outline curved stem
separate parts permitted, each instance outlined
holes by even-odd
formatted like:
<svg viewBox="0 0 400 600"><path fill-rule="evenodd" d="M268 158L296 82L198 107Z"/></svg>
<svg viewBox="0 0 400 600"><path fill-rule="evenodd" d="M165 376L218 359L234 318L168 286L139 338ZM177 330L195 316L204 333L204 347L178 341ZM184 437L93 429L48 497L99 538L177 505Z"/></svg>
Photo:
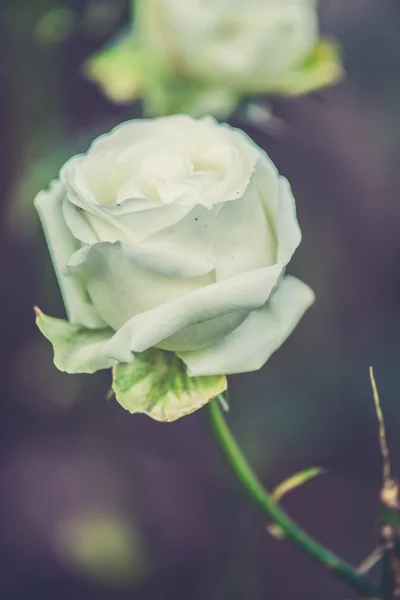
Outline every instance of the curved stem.
<svg viewBox="0 0 400 600"><path fill-rule="evenodd" d="M297 545L322 566L364 598L379 598L381 593L378 585L370 580L342 559L326 549L311 537L291 519L288 515L273 499L263 486L249 465L242 453L225 420L218 403L218 399L215 399L207 405L208 419L221 449L236 477L246 491L264 513L285 532L285 536Z"/></svg>

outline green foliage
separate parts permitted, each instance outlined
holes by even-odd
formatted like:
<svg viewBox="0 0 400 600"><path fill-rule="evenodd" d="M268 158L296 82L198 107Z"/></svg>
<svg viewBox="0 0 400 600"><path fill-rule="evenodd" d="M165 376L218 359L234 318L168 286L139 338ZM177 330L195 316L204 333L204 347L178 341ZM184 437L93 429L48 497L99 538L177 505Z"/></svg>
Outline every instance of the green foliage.
<svg viewBox="0 0 400 600"><path fill-rule="evenodd" d="M300 486L324 472L324 470L318 467L313 467L297 473L285 480L280 484L276 487L272 494L273 499L277 502L280 502L283 497L289 492L293 491Z"/></svg>

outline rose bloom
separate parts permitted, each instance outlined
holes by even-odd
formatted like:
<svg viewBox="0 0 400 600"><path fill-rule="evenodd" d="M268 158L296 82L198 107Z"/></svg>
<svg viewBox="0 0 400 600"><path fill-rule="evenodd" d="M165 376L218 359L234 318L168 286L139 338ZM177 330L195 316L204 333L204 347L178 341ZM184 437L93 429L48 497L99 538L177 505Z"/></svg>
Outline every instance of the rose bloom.
<svg viewBox="0 0 400 600"><path fill-rule="evenodd" d="M145 114L153 116L186 113L196 117L212 114L223 121L238 107L243 99L263 96L294 97L331 85L342 76L340 54L336 43L319 35L317 0L135 0L133 26L122 31L112 40L86 60L83 69L84 76L96 83L107 97L118 103L129 103L135 98L141 97Z"/></svg>
<svg viewBox="0 0 400 600"><path fill-rule="evenodd" d="M153 348L175 353L185 364L190 377L244 372L259 369L285 340L315 298L307 284L285 274L285 268L301 239L293 195L287 180L281 177L269 157L242 132L208 118L197 120L187 116L174 116L151 120L136 120L125 123L95 141L87 153L73 158L61 169L60 178L37 196L35 203L43 224L70 323L77 326L70 335L54 325L68 347L68 366L57 366L70 372L91 372L120 363L131 363L138 354ZM74 345L72 336L86 330L93 332L92 340ZM47 331L46 336L52 341L56 333Z"/></svg>
<svg viewBox="0 0 400 600"><path fill-rule="evenodd" d="M291 71L300 64L318 41L318 19L315 0L138 0L139 30L155 57L164 57L164 61L174 65L175 73L209 84L231 88L241 93L250 94L266 92L273 88L281 76Z"/></svg>

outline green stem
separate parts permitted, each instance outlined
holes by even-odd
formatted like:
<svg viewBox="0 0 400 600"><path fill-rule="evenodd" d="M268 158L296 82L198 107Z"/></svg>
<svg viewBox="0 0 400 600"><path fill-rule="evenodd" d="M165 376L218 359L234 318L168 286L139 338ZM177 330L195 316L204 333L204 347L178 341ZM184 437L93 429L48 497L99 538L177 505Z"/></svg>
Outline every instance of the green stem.
<svg viewBox="0 0 400 600"><path fill-rule="evenodd" d="M302 528L298 527L282 508L276 503L265 489L249 465L242 453L225 420L218 403L218 399L214 399L207 407L209 421L223 454L231 467L238 480L250 496L261 509L275 523L284 531L286 537L296 544L311 557L335 576L363 597L378 599L381 595L379 586L367 578L342 559L326 549L307 534Z"/></svg>

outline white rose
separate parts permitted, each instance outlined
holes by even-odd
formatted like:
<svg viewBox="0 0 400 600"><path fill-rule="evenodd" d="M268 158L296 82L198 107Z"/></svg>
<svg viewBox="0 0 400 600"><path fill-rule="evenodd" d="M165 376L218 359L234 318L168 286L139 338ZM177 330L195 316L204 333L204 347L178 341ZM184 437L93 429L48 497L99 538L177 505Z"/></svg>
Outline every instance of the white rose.
<svg viewBox="0 0 400 600"><path fill-rule="evenodd" d="M334 43L319 37L316 0L136 0L134 25L86 60L84 67L85 76L98 84L105 94L117 103L127 103L138 97L142 97L145 113L152 115L187 113L196 116L211 114L225 120L244 98L267 94L282 96L298 96L334 83L342 76L338 47Z"/></svg>
<svg viewBox="0 0 400 600"><path fill-rule="evenodd" d="M175 70L182 75L209 83L226 85L242 93L256 93L268 91L281 76L300 64L318 40L318 20L315 0L139 0L143 17L144 37L157 55L162 55L175 65Z"/></svg>
<svg viewBox="0 0 400 600"><path fill-rule="evenodd" d="M159 355L177 357L186 365L189 376L217 376L259 369L288 336L314 299L313 291L301 281L285 275L285 268L301 239L293 197L288 182L280 176L269 158L244 133L210 119L194 120L186 115L127 122L95 141L87 154L74 157L62 168L59 179L37 197L35 203L41 218L65 303L69 322L49 318L39 312L38 325L54 345L56 366L69 372L91 372L121 363L137 368L150 349L160 349ZM152 369L157 370L157 354L152 351Z"/></svg>

